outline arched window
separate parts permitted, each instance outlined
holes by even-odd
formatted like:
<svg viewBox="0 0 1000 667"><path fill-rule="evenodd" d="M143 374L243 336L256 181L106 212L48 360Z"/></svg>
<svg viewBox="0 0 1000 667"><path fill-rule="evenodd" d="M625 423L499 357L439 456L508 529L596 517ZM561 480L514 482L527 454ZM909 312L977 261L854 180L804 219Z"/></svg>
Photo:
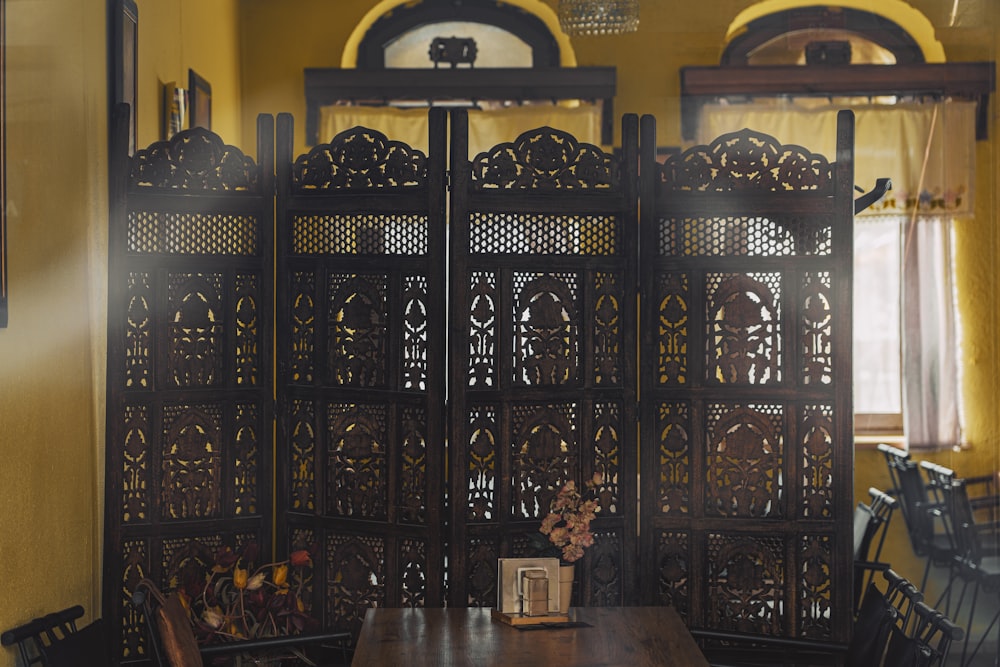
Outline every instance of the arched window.
<svg viewBox="0 0 1000 667"><path fill-rule="evenodd" d="M305 69L307 108L307 143L316 143L334 127L366 125L419 148L426 140L426 106L470 106L470 143L474 152L544 124L562 128L587 143L610 145L613 140L612 100L616 89L614 67L578 67L569 38L561 31L555 12L538 0L382 0L361 20L346 44L339 69Z"/></svg>

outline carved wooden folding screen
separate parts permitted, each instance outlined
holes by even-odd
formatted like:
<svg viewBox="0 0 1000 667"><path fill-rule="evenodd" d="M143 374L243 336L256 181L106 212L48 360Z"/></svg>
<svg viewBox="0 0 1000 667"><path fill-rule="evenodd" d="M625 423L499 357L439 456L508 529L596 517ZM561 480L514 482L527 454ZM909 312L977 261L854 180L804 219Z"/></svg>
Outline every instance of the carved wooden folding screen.
<svg viewBox="0 0 1000 667"><path fill-rule="evenodd" d="M851 395L851 290L853 151L853 117L846 111L839 117L836 164L797 146L782 146L770 137L746 130L694 148L656 165L653 118L643 118L641 397L642 489L641 532L643 602L675 605L693 626L764 634L848 639L851 603L852 414Z"/></svg>
<svg viewBox="0 0 1000 667"><path fill-rule="evenodd" d="M202 573L222 545L238 547L256 541L265 552L270 549L272 420L271 330L272 326L273 119L262 116L259 126L258 164L205 129L193 129L137 152L129 165L127 113L116 113L112 163L110 265L104 618L121 631L118 655L129 661L144 656L143 640L128 598L138 580L146 575L165 586L189 565Z"/></svg>
<svg viewBox="0 0 1000 667"><path fill-rule="evenodd" d="M578 605L619 605L633 599L635 512L635 233L637 194L637 121L631 116L624 121L622 161L555 129L543 127L468 160L466 112L452 112L452 174L450 286L450 435L452 543L450 549L449 601L454 606L493 606L496 602L496 558L536 555L531 539L555 494L567 480L581 481L601 472L601 511L595 524L596 542L578 566Z"/></svg>
<svg viewBox="0 0 1000 667"><path fill-rule="evenodd" d="M439 606L443 603L444 527L445 229L445 112L438 110L431 114L430 156L363 127L345 131L292 162L292 117L278 116L278 258L279 533L294 548L316 545L320 555L315 584L327 627L357 631L369 606Z"/></svg>

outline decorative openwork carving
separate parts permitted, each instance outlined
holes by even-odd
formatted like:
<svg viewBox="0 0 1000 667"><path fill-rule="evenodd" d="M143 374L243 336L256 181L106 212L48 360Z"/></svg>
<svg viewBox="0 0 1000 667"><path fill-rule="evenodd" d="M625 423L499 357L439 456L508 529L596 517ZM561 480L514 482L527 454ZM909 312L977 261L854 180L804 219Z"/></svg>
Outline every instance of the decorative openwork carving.
<svg viewBox="0 0 1000 667"><path fill-rule="evenodd" d="M216 408L207 406L171 406L165 415L162 474L162 499L161 510L164 519L213 518L221 512L221 450L221 415Z"/></svg>
<svg viewBox="0 0 1000 667"><path fill-rule="evenodd" d="M472 165L473 184L476 189L560 190L581 190L615 188L620 184L616 159L592 144L578 142L571 134L548 127L544 127L520 135L514 142L499 144L489 151L476 155Z"/></svg>
<svg viewBox="0 0 1000 667"><path fill-rule="evenodd" d="M329 406L330 453L328 467L327 500L327 512L334 515L373 518L385 518L387 509L386 438L386 417L383 406L358 406L334 404Z"/></svg>
<svg viewBox="0 0 1000 667"><path fill-rule="evenodd" d="M332 278L330 286L329 347L329 371L332 382L336 384L370 387L382 386L385 382L388 345L385 294L385 277L372 275L350 276L337 275Z"/></svg>
<svg viewBox="0 0 1000 667"><path fill-rule="evenodd" d="M222 276L218 274L199 275L175 274L170 281L170 309L168 369L170 384L179 387L208 386L222 382L223 337L224 319L221 307L222 289Z"/></svg>
<svg viewBox="0 0 1000 667"><path fill-rule="evenodd" d="M784 596L785 565L783 544L780 538L739 535L739 534L708 534L708 562L709 618L713 628L756 634L775 635L781 632L781 610L787 602Z"/></svg>
<svg viewBox="0 0 1000 667"><path fill-rule="evenodd" d="M327 617L334 626L352 631L357 637L368 608L385 605L385 576L384 565L386 561L385 546L380 539L373 537L358 537L329 535L325 547L325 578L327 583L324 597Z"/></svg>
<svg viewBox="0 0 1000 667"><path fill-rule="evenodd" d="M782 508L778 502L783 485L780 472L783 455L783 434L780 406L759 406L752 407L715 405L709 408L709 436L706 474L708 487L706 514L736 517L776 517L782 515Z"/></svg>
<svg viewBox="0 0 1000 667"><path fill-rule="evenodd" d="M707 192L721 192L754 189L769 191L825 190L831 187L833 178L829 162L824 156L812 153L800 146L780 144L774 137L750 130L722 135L708 145L695 146L680 154L669 157L659 170L659 181L667 190L687 190Z"/></svg>
<svg viewBox="0 0 1000 667"><path fill-rule="evenodd" d="M131 186L171 189L222 191L252 191L258 187L258 169L252 159L246 156L236 147L224 144L219 136L203 128L197 127L175 134L170 140L154 143L149 148L137 151L132 162L130 181Z"/></svg>
<svg viewBox="0 0 1000 667"><path fill-rule="evenodd" d="M112 203L110 268L107 456L120 482L107 484L105 525L112 547L105 550L105 593L108 624L121 629L120 658L129 662L147 659L141 624L128 598L139 579L149 577L164 589L175 587L186 572L202 577L217 548L255 543L269 551L271 518L263 515L271 509L272 409L271 301L273 197L260 197L262 173L271 181L273 161L259 166L213 133L197 127L128 157L124 145L112 151L114 189L123 194ZM262 123L262 146L275 143ZM258 156L274 154L258 145Z"/></svg>
<svg viewBox="0 0 1000 667"><path fill-rule="evenodd" d="M849 638L851 617L830 603L839 596L849 600L852 563L850 539L839 519L851 512L852 479L842 474L844 451L852 448L851 417L840 398L850 390L850 346L842 328L850 326L849 309L835 302L849 284L852 262L848 239L854 195L842 176L852 168L751 130L743 130L671 157L660 166L652 149L644 150L639 169L654 176L649 198L640 203L652 224L641 224L642 323L643 333L641 379L642 477L650 481L643 486L640 533L655 565L640 567L642 581L658 578L658 590L644 598L649 603L669 603L679 608L692 626L799 637ZM851 156L852 129L848 118L839 119L837 155Z"/></svg>
<svg viewBox="0 0 1000 667"><path fill-rule="evenodd" d="M753 275L737 274L728 276L718 275L709 277L709 288L705 296L708 324L708 336L712 343L707 379L726 384L767 384L781 381L781 346L780 309L781 299L779 274L759 274Z"/></svg>
<svg viewBox="0 0 1000 667"><path fill-rule="evenodd" d="M576 381L578 348L577 311L571 283L575 277L566 275L533 277L523 275L515 277L515 287L517 300L515 316L517 335L515 347L517 351L515 381L528 385L559 385Z"/></svg>
<svg viewBox="0 0 1000 667"><path fill-rule="evenodd" d="M417 187L425 185L427 174L427 160L424 154L401 142L389 140L385 135L375 130L359 127L346 130L336 135L330 143L316 146L307 155L301 156L295 161L292 172L294 189L301 191L347 189L371 189Z"/></svg>
<svg viewBox="0 0 1000 667"><path fill-rule="evenodd" d="M548 512L551 502L564 483L573 478L572 472L577 466L578 448L573 426L576 421L575 406L564 405L533 408L528 406L515 407L514 424L515 429L513 466L514 496L511 509L516 517L541 519Z"/></svg>
<svg viewBox="0 0 1000 667"><path fill-rule="evenodd" d="M478 52L476 43L473 38L462 38L454 37L436 37L432 40L429 50L429 56L436 69L440 63L449 63L453 69L459 64L467 64L472 68L477 57Z"/></svg>

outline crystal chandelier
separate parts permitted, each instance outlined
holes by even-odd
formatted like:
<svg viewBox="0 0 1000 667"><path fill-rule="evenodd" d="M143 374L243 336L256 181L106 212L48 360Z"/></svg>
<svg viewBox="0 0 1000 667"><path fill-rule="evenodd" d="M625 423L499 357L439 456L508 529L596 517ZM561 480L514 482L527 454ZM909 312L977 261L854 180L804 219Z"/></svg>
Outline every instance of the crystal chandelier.
<svg viewBox="0 0 1000 667"><path fill-rule="evenodd" d="M639 23L639 0L559 0L559 19L562 30L569 35L599 35L618 34L637 31Z"/></svg>

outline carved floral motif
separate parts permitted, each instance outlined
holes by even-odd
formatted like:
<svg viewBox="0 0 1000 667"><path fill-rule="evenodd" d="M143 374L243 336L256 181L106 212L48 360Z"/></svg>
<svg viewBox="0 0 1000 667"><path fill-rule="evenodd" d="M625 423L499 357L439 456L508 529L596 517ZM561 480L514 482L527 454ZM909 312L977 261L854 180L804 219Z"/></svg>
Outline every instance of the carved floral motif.
<svg viewBox="0 0 1000 667"><path fill-rule="evenodd" d="M134 186L170 189L221 191L235 191L252 190L258 187L258 170L253 160L245 155L236 147L225 144L219 136L203 128L194 128L177 133L169 140L155 143L135 154L131 164L130 184Z"/></svg>
<svg viewBox="0 0 1000 667"><path fill-rule="evenodd" d="M473 186L479 188L549 190L610 188L618 184L619 177L617 164L613 157L592 144L578 142L571 134L548 127L543 127L522 134L513 142L500 144L476 156L472 164Z"/></svg>
<svg viewBox="0 0 1000 667"><path fill-rule="evenodd" d="M801 146L780 144L774 137L747 129L719 136L712 144L695 146L681 154L670 157L659 169L659 181L667 190L686 190L712 192L744 190L789 191L798 190L824 190L832 185L833 174L829 163L824 156L810 152Z"/></svg>
<svg viewBox="0 0 1000 667"><path fill-rule="evenodd" d="M356 127L337 134L330 143L316 146L307 154L298 158L292 168L293 186L298 191L344 189L394 188L421 186L427 181L427 157L422 153L401 142L389 140L385 135L375 130L361 127Z"/></svg>

